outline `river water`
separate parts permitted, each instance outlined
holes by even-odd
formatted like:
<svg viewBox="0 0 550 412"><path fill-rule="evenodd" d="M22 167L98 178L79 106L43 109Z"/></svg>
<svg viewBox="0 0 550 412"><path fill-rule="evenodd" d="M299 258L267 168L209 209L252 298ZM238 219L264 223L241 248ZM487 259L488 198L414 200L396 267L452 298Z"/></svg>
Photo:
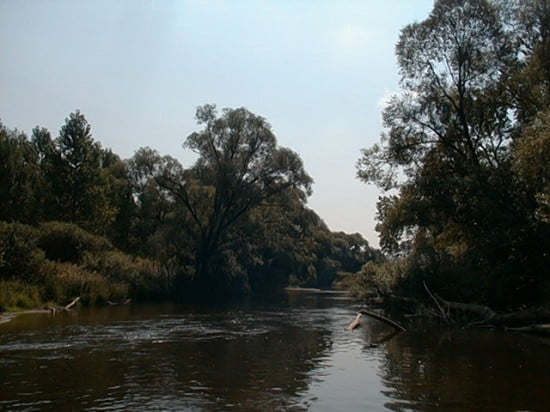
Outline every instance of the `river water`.
<svg viewBox="0 0 550 412"><path fill-rule="evenodd" d="M0 410L122 410L141 411L164 410L221 410L264 411L277 410L358 411L523 410L550 411L550 345L535 337L485 330L447 330L418 325L392 337L387 326L370 319L363 329L350 332L344 329L354 318L358 307L341 295L328 293L289 292L270 303L250 303L227 306L133 305L78 311L56 315L23 315L0 327Z"/></svg>

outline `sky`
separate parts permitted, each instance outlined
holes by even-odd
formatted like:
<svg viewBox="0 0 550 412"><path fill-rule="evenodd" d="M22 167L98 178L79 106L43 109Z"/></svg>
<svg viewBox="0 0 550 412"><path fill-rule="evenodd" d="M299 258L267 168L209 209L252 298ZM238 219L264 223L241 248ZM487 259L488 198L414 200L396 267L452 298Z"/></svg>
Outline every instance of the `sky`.
<svg viewBox="0 0 550 412"><path fill-rule="evenodd" d="M213 102L219 109L243 107L266 118L271 125L281 146L289 147L300 155L307 171L314 179L313 193L308 203L334 231L359 232L374 246L379 245L375 228L376 202L380 194L377 188L363 183L356 178L356 164L362 149L376 143L383 129L381 111L387 98L399 90L399 76L394 52L400 31L405 25L426 19L433 5L433 0L336 1L310 0L194 0L95 0L0 0L0 118L3 124L30 134L34 126L47 127L55 137L68 114L79 109L91 124L93 138L125 159L131 157L138 148L148 146L177 158L185 167L192 164L194 156L181 147L185 137L200 129L194 118L197 106Z"/></svg>

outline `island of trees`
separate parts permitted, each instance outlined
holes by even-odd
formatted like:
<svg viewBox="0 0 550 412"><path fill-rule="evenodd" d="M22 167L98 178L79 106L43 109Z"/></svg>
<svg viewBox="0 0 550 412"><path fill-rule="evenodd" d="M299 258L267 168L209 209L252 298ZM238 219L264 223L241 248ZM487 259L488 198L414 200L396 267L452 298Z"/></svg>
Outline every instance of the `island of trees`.
<svg viewBox="0 0 550 412"><path fill-rule="evenodd" d="M35 128L30 137L1 125L0 133L0 308L34 305L43 301L69 301L74 295L89 303L136 299L220 299L278 289L289 284L328 288L336 281L359 299L425 308L449 321L451 311L470 312L485 320L497 318L497 311L513 311L550 302L550 4L545 0L437 0L428 19L403 27L396 49L402 86L383 111L385 129L378 144L364 150L357 166L360 180L378 185L384 191L377 204L381 251L373 250L362 236L331 232L316 213L305 205L313 183L296 152L278 145L267 121L243 108L218 111L210 104L198 108L196 115L200 130L188 136L183 147L196 153L197 161L188 167L149 148L140 148L131 159L124 160L92 139L90 126L81 112L71 113L55 139L44 128Z"/></svg>

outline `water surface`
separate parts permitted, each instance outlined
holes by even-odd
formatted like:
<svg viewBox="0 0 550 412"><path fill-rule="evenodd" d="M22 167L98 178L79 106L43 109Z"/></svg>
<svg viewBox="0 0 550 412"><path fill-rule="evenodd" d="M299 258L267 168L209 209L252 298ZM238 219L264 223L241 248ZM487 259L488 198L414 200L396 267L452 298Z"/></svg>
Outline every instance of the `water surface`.
<svg viewBox="0 0 550 412"><path fill-rule="evenodd" d="M313 410L317 411L394 410L434 411L439 410L520 410L547 411L550 404L550 346L534 337L483 330L443 330L419 325L390 338L388 327L372 319L364 329L349 332L344 329L354 318L358 307L341 295L295 292L269 303L250 303L228 306L132 305L89 310L57 315L26 315L0 326L0 410L137 410Z"/></svg>

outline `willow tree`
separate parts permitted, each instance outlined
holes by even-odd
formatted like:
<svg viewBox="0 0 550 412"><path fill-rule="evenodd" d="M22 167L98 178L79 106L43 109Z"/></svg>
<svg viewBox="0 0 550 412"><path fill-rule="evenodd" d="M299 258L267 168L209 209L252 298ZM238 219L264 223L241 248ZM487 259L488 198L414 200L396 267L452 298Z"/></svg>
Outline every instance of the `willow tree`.
<svg viewBox="0 0 550 412"><path fill-rule="evenodd" d="M283 192L290 190L299 190L303 199L310 193L312 180L304 170L300 157L293 151L279 146L270 125L263 117L255 115L244 108L224 109L219 117L214 105L205 105L197 109L196 118L202 130L188 135L183 147L193 150L199 157L194 165L188 169L166 168L158 176L157 180L160 185L171 192L177 201L184 205L190 217L192 227L188 228L195 232L194 257L195 277L206 285L222 288L227 279L224 271L228 257L236 259L239 251L227 248L236 236L245 236L247 232L238 230L239 224L244 221L251 210L263 204Z"/></svg>

